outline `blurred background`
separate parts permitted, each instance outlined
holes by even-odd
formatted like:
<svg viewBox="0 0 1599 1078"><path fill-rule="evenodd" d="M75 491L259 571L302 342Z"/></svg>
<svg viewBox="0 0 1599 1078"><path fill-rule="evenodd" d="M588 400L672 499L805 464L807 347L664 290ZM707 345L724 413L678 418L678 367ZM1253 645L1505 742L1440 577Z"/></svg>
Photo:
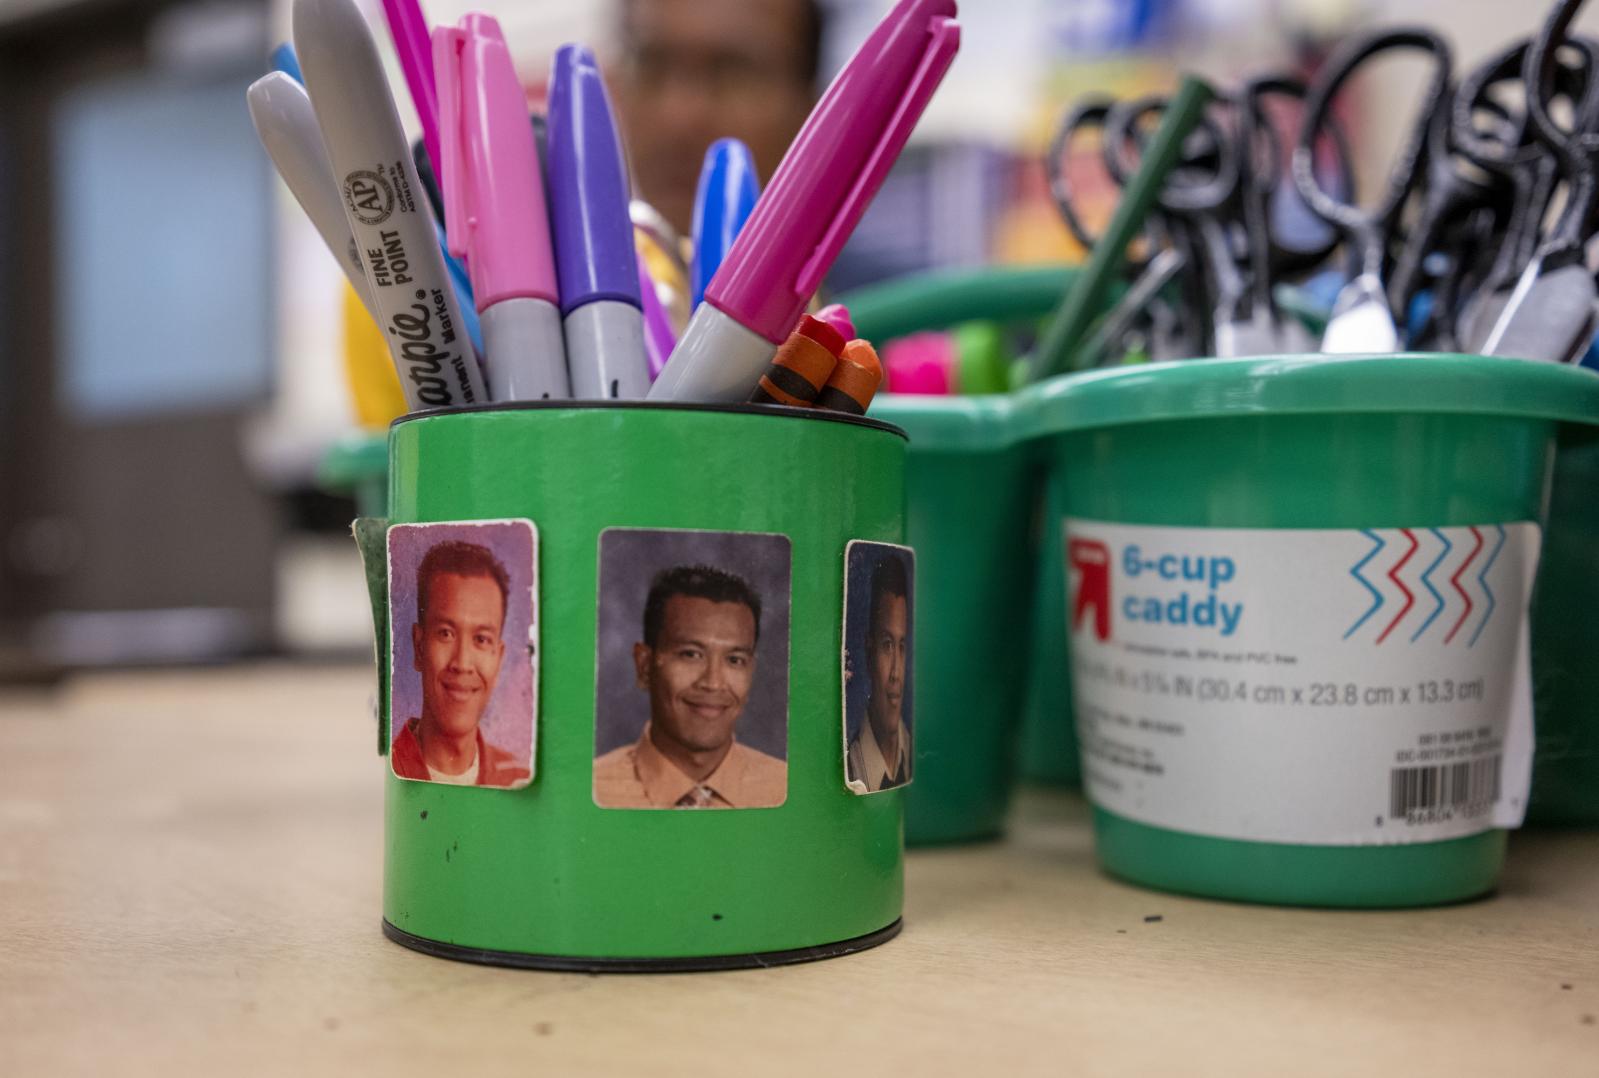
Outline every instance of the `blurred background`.
<svg viewBox="0 0 1599 1078"><path fill-rule="evenodd" d="M280 0L0 0L0 318L10 331L0 355L0 680L48 679L87 666L211 662L264 653L340 659L371 653L363 577L348 531L356 503L318 478L329 449L361 428L344 368L352 311L339 270L259 149L245 105L245 87L266 70L271 47L289 38L289 4ZM1171 86L1180 67L1229 85L1246 71L1311 71L1340 33L1379 22L1425 21L1441 27L1463 67L1541 20L1543 8L1481 0L967 0L962 51L907 152L862 222L828 284L833 292L937 267L1072 260L1081 257L1049 203L1040 157L1063 106L1090 89L1123 96ZM639 195L684 229L704 147L719 134L741 135L752 147L765 180L819 90L889 5L876 0L427 0L435 24L481 8L503 21L533 108L540 108L552 51L569 39L593 43L607 64ZM1401 64L1354 86L1342 113L1359 161L1375 163L1407 116L1390 107L1409 77ZM1079 183L1091 211L1108 212L1112 189L1086 170ZM416 120L390 49L394 95L409 124ZM381 47L391 49L376 0L369 6Z"/></svg>

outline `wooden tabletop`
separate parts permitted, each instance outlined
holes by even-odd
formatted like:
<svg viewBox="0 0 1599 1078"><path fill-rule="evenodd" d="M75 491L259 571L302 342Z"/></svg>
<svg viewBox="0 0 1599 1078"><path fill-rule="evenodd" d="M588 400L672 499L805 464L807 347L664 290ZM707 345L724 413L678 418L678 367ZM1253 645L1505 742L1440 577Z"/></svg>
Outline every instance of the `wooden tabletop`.
<svg viewBox="0 0 1599 1078"><path fill-rule="evenodd" d="M1421 912L1296 911L1185 899L1124 886L1097 873L1082 801L1062 794L1025 793L1008 842L912 853L904 935L863 955L787 968L718 974L601 976L508 971L430 959L380 936L381 769L372 750L367 669L266 666L227 670L83 677L58 690L0 694L0 1074L293 1074L689 1074L705 1076L781 1073L1184 1074L1599 1075L1599 834L1518 834L1500 893L1485 901Z"/></svg>

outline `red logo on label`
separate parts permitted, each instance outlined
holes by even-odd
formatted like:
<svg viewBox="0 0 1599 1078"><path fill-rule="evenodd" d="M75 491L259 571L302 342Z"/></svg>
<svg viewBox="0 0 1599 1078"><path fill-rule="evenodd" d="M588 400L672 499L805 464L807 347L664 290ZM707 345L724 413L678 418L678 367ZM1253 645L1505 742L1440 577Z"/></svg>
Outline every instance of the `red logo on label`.
<svg viewBox="0 0 1599 1078"><path fill-rule="evenodd" d="M1071 616L1071 629L1076 632L1090 607L1094 609L1094 631L1098 641L1108 640L1111 632L1110 553L1108 546L1100 541L1069 538L1067 555L1069 567L1078 574Z"/></svg>

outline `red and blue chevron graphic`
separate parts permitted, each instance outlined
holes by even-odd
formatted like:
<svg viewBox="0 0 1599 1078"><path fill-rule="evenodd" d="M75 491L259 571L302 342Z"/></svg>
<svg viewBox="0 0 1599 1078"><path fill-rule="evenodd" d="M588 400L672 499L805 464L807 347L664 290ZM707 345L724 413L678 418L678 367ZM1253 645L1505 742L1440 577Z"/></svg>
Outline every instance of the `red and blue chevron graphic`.
<svg viewBox="0 0 1599 1078"><path fill-rule="evenodd" d="M1345 641L1368 629L1377 645L1384 645L1402 624L1409 623L1408 643L1413 644L1435 632L1447 646L1459 639L1468 647L1474 646L1499 605L1489 578L1508 537L1503 525L1441 528L1360 529L1372 545L1350 569L1350 574L1364 589L1372 601L1343 634ZM1425 568L1407 583L1406 571L1419 552ZM1367 572L1385 556L1393 561L1386 571ZM1448 581L1448 592L1434 582L1437 575ZM1418 591L1423 589L1431 601L1418 603ZM1452 606L1457 612L1439 621Z"/></svg>

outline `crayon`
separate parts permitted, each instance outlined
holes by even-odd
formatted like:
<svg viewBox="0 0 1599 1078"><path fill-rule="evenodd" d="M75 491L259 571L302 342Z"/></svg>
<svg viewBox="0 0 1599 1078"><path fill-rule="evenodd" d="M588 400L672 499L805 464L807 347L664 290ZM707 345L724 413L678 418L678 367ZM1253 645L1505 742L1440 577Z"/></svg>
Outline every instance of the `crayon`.
<svg viewBox="0 0 1599 1078"><path fill-rule="evenodd" d="M749 403L780 404L803 407L810 406L827 380L845 347L845 338L829 324L806 314L779 350L749 398Z"/></svg>
<svg viewBox="0 0 1599 1078"><path fill-rule="evenodd" d="M817 408L855 414L864 414L882 381L882 367L874 348L867 340L855 339L848 342L815 402Z"/></svg>

